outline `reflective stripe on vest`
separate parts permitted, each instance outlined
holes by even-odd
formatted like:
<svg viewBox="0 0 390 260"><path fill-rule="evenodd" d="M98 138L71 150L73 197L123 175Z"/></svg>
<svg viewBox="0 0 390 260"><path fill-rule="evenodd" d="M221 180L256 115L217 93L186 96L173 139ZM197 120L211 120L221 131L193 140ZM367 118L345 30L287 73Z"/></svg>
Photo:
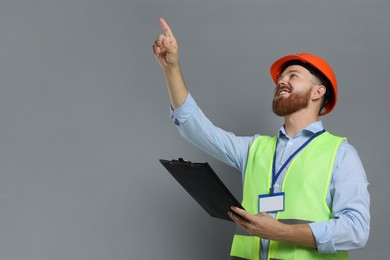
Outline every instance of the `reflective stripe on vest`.
<svg viewBox="0 0 390 260"><path fill-rule="evenodd" d="M285 210L277 214L276 218L281 222L288 224L298 224L325 221L331 219L331 212L326 203L326 197L328 190L335 157L339 146L344 138L336 137L326 132L315 139L296 156L291 162L288 168L282 184L282 191L286 193L285 202ZM244 183L244 193L242 205L246 210L252 214L258 214L258 195L263 194L268 194L271 182L273 156L276 146L277 137L261 136L254 141L249 151ZM312 259L348 259L347 252L342 252L334 254L320 254L315 249L274 241L270 241L270 245L268 253L270 259L286 259L291 260L295 259L299 260ZM248 259L260 260L260 238L255 236L251 236L244 232L237 232L234 237L231 252L232 256Z"/></svg>

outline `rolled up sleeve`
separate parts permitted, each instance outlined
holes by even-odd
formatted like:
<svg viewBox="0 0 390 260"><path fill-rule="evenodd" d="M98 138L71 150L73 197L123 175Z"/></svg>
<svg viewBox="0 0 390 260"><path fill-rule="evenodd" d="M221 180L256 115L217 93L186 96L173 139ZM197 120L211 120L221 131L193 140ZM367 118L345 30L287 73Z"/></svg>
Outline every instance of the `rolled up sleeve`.
<svg viewBox="0 0 390 260"><path fill-rule="evenodd" d="M190 93L189 93L185 101L182 105L175 109L174 110L171 106L170 109L170 116L173 120L176 125L178 126L186 122L193 114L196 110L197 109L197 105Z"/></svg>
<svg viewBox="0 0 390 260"><path fill-rule="evenodd" d="M337 252L333 242L332 235L329 225L327 222L315 222L317 223L313 223L309 224L310 227L315 238L317 245L317 250L322 253L327 253L329 254Z"/></svg>

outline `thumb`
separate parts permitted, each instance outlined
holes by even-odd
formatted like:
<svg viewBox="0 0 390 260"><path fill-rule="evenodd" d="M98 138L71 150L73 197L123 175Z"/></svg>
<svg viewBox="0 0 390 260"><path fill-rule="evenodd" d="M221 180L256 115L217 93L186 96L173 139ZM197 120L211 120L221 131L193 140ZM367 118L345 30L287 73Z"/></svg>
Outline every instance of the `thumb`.
<svg viewBox="0 0 390 260"><path fill-rule="evenodd" d="M168 40L166 39L164 39L162 43L164 47L168 49L170 47L169 44Z"/></svg>
<svg viewBox="0 0 390 260"><path fill-rule="evenodd" d="M162 43L165 48L170 49L177 49L177 44L175 38L168 37L164 38L164 39Z"/></svg>
<svg viewBox="0 0 390 260"><path fill-rule="evenodd" d="M165 48L168 54L173 55L177 55L178 52L178 48L176 43L174 39L165 38L162 42L163 47Z"/></svg>

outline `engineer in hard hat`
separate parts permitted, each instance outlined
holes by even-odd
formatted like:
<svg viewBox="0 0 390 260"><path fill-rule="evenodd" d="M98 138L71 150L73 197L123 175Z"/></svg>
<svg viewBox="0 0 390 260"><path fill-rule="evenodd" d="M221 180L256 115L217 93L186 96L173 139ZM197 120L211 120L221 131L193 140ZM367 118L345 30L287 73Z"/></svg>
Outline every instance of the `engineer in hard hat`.
<svg viewBox="0 0 390 260"><path fill-rule="evenodd" d="M275 114L284 118L284 124L274 136L257 135L249 137L240 137L214 126L203 113L189 93L182 76L178 61L178 46L175 38L166 21L159 19L165 33L159 35L153 47L153 52L165 75L172 107L171 114L181 134L193 143L218 159L237 168L243 175L243 206L246 210L232 207L229 215L239 226L234 236L231 251L232 259L289 259L303 260L320 259L348 259L348 251L364 247L369 237L370 223L368 184L365 171L357 152L344 138L335 136L325 130L319 117L331 113L337 102L338 88L335 74L329 64L320 57L306 53L287 55L274 62L270 69L271 76L275 84L273 103L273 110Z"/></svg>

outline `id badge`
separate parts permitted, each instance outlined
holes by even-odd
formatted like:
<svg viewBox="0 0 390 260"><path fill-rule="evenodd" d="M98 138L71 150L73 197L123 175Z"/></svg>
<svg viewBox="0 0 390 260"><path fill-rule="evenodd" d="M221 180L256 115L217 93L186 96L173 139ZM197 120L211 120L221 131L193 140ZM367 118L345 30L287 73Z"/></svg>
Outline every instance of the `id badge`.
<svg viewBox="0 0 390 260"><path fill-rule="evenodd" d="M259 212L274 213L282 211L284 211L285 201L285 193L283 192L278 192L280 193L275 193L271 195L267 194L259 195L259 205L258 203Z"/></svg>

